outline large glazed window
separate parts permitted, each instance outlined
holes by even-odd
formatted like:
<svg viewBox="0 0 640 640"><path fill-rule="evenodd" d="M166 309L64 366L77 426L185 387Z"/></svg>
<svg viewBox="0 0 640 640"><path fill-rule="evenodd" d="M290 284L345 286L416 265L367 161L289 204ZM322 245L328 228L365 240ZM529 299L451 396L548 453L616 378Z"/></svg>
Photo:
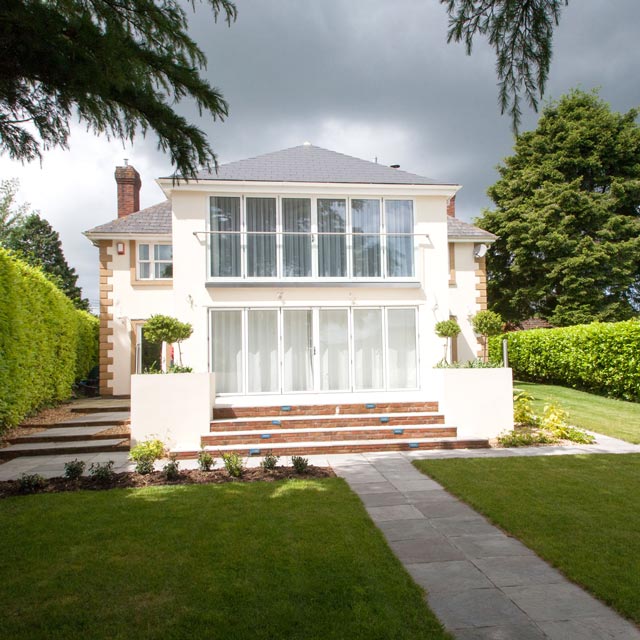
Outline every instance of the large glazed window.
<svg viewBox="0 0 640 640"><path fill-rule="evenodd" d="M308 309L299 310L285 309L283 313L283 392L312 391L314 387L313 374L313 332L312 311Z"/></svg>
<svg viewBox="0 0 640 640"><path fill-rule="evenodd" d="M374 389L382 389L384 385L382 314L382 309L354 309L353 313L354 355L354 368L355 388L359 390Z"/></svg>
<svg viewBox="0 0 640 640"><path fill-rule="evenodd" d="M353 199L351 203L352 221L352 235L353 276L379 278L382 274L380 226L381 225L380 200L364 199Z"/></svg>
<svg viewBox="0 0 640 640"><path fill-rule="evenodd" d="M242 342L243 326L241 310L217 310L212 312L213 356L213 370L215 374L216 393L237 393L243 390L242 380L243 371L242 360Z"/></svg>
<svg viewBox="0 0 640 640"><path fill-rule="evenodd" d="M347 271L346 215L346 200L340 199L318 199L317 205L318 209L319 255L319 268L318 272L320 277L347 277Z"/></svg>
<svg viewBox="0 0 640 640"><path fill-rule="evenodd" d="M212 197L210 203L210 229L212 233L210 237L211 257L211 276L216 278L225 277L241 277L241 241L240 232L241 228L240 197Z"/></svg>
<svg viewBox="0 0 640 640"><path fill-rule="evenodd" d="M319 334L320 374L321 390L326 391L338 391L350 389L349 370L349 318L348 309L319 309Z"/></svg>
<svg viewBox="0 0 640 640"><path fill-rule="evenodd" d="M391 308L387 310L387 356L388 388L395 389L415 388L417 384L417 347L416 314L414 309L408 308L395 309Z"/></svg>
<svg viewBox="0 0 640 640"><path fill-rule="evenodd" d="M277 273L276 238L276 198L246 198L247 251L247 277L276 277Z"/></svg>
<svg viewBox="0 0 640 640"><path fill-rule="evenodd" d="M278 340L278 310L248 310L248 327L247 332L248 340L247 353L248 389L249 393L257 393L276 392L280 390L279 373Z"/></svg>
<svg viewBox="0 0 640 640"><path fill-rule="evenodd" d="M283 255L283 277L312 277L312 251L311 228L311 201L307 198L282 198Z"/></svg>
<svg viewBox="0 0 640 640"><path fill-rule="evenodd" d="M410 277L414 276L413 254L414 250L413 231L413 205L411 200L387 200L385 204L387 245L387 277Z"/></svg>

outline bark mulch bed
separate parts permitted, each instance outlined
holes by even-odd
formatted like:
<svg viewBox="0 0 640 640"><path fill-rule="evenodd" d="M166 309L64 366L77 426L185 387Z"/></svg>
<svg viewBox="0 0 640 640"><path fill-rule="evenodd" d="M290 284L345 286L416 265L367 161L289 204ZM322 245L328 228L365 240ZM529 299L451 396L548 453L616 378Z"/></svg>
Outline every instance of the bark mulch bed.
<svg viewBox="0 0 640 640"><path fill-rule="evenodd" d="M90 476L83 476L77 480L69 480L60 477L44 480L43 484L35 490L25 491L21 486L20 481L0 481L0 498L4 498L29 493L53 493L82 490L104 490L118 488L137 488L150 486L237 483L265 481L270 482L289 479L313 479L336 477L332 468L318 467L310 465L305 473L299 474L291 467L279 467L271 471L266 471L261 468L253 468L245 469L241 478L233 478L223 469L209 471L189 470L181 470L178 480L168 480L162 470L143 475L133 472L115 473L110 481L102 481Z"/></svg>

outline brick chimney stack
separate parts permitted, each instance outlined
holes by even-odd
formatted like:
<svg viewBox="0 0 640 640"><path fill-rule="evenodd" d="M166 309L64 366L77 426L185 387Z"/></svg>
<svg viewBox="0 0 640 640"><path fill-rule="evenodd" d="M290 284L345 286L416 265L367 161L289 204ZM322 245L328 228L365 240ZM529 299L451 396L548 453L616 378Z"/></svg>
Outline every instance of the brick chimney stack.
<svg viewBox="0 0 640 640"><path fill-rule="evenodd" d="M133 166L129 165L125 159L125 166L117 166L115 172L115 178L117 185L117 200L118 218L125 217L132 213L140 210L140 201L139 197L141 185L140 175Z"/></svg>
<svg viewBox="0 0 640 640"><path fill-rule="evenodd" d="M447 215L451 217L455 217L455 199L456 199L455 195L450 198L450 199L447 204Z"/></svg>

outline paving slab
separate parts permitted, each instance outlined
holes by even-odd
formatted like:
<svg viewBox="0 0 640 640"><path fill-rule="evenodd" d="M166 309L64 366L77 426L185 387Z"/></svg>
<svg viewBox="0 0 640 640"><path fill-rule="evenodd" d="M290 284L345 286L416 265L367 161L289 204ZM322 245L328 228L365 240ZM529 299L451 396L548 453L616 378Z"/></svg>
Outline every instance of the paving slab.
<svg viewBox="0 0 640 640"><path fill-rule="evenodd" d="M522 625L493 626L477 628L463 629L456 630L455 637L459 640L543 640L548 637L534 624L526 624ZM585 640L584 635L580 640Z"/></svg>
<svg viewBox="0 0 640 640"><path fill-rule="evenodd" d="M456 501L457 499L445 490L441 489L437 489L433 489L413 491L404 491L403 494L411 504L416 504L420 503L425 504L429 503L442 502Z"/></svg>
<svg viewBox="0 0 640 640"><path fill-rule="evenodd" d="M465 515L459 516L436 518L432 519L432 524L437 530L446 535L451 537L476 535L495 535L496 531L495 527L482 517L477 515L471 516ZM426 513L421 507L421 502L415 505L421 512Z"/></svg>
<svg viewBox="0 0 640 640"><path fill-rule="evenodd" d="M367 510L370 516L374 522L409 520L418 519L424 516L413 506L407 504L407 505L368 507Z"/></svg>
<svg viewBox="0 0 640 640"><path fill-rule="evenodd" d="M360 497L365 506L370 507L387 506L391 506L404 504L408 504L407 498L399 492L392 493L373 493L360 495Z"/></svg>
<svg viewBox="0 0 640 640"><path fill-rule="evenodd" d="M449 519L453 517L472 519L476 519L479 517L476 511L456 499L452 500L431 502L421 502L414 505L417 509L427 517L433 519L444 518Z"/></svg>
<svg viewBox="0 0 640 640"><path fill-rule="evenodd" d="M424 518L413 520L398 520L377 522L377 525L389 541L403 540L432 538L441 536L433 526Z"/></svg>
<svg viewBox="0 0 640 640"><path fill-rule="evenodd" d="M574 584L565 583L503 587L503 592L535 621L560 621L585 617L591 617L606 616L610 610L603 604Z"/></svg>
<svg viewBox="0 0 640 640"><path fill-rule="evenodd" d="M495 557L487 558L476 558L471 561L498 587L518 586L540 584L566 583L566 579L557 571L534 555L526 556Z"/></svg>
<svg viewBox="0 0 640 640"><path fill-rule="evenodd" d="M27 441L30 439L36 439L45 437L53 439L61 437L71 437L79 438L83 436L91 436L105 431L106 427L104 426L91 426L69 427L54 427L38 432L20 436L21 441Z"/></svg>
<svg viewBox="0 0 640 640"><path fill-rule="evenodd" d="M355 483L351 480L349 483L353 491L362 496L363 495L379 493L388 493L396 491L395 487L390 483L385 481L381 482Z"/></svg>
<svg viewBox="0 0 640 640"><path fill-rule="evenodd" d="M514 538L505 535L496 528L493 534L458 536L451 536L452 543L464 552L470 559L481 558L495 558L511 556L532 556L536 555L530 549Z"/></svg>
<svg viewBox="0 0 640 640"><path fill-rule="evenodd" d="M455 592L437 592L428 594L428 602L433 611L449 630L453 630L465 628L531 624L529 617L509 598L498 588L474 589Z"/></svg>
<svg viewBox="0 0 640 640"><path fill-rule="evenodd" d="M470 589L487 588L495 587L491 581L471 562L465 559L442 561L414 564L406 564L405 566L416 582L430 593L449 591L457 592Z"/></svg>
<svg viewBox="0 0 640 640"><path fill-rule="evenodd" d="M399 559L405 564L431 563L440 561L455 560L461 560L465 558L464 554L458 549L448 542L446 538L442 536L434 536L427 539L414 539L390 541L389 545Z"/></svg>
<svg viewBox="0 0 640 640"><path fill-rule="evenodd" d="M90 440L64 441L37 443L20 443L8 446L2 449L2 453L27 453L31 451L49 451L53 453L61 449L67 449L71 447L82 447L88 450L102 447L117 446L129 438L120 437L111 439L97 440Z"/></svg>
<svg viewBox="0 0 640 640"><path fill-rule="evenodd" d="M92 414L84 415L69 419L58 424L63 426L72 425L107 425L116 424L130 419L130 411L115 411L113 412L94 413Z"/></svg>

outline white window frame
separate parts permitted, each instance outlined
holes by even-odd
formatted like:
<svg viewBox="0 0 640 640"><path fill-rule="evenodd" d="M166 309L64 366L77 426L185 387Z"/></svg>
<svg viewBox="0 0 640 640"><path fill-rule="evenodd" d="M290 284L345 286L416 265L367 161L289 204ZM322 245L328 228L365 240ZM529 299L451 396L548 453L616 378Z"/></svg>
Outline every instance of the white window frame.
<svg viewBox="0 0 640 640"><path fill-rule="evenodd" d="M136 241L136 279L142 281L154 281L167 282L173 280L173 276L166 278L155 278L155 264L171 264L173 270L174 262L172 249L172 257L171 261L155 259L155 246L167 246L172 247L172 243L168 242ZM140 248L143 246L148 246L149 250L149 260L140 260ZM149 277L143 277L141 274L141 263L145 264L149 264Z"/></svg>
<svg viewBox="0 0 640 640"><path fill-rule="evenodd" d="M213 193L207 199L206 229L207 233L206 252L206 271L207 283L244 283L248 284L267 283L301 283L390 282L417 282L418 246L415 235L412 235L412 274L405 276L389 276L387 263L386 200L399 200L411 202L413 225L411 233L415 234L416 216L416 208L415 197L386 197L367 195L344 195L324 194L320 196L293 193L284 195L276 195L267 193L235 194ZM248 236L246 214L246 198L270 198L276 200L276 277L251 277L247 275L248 263ZM232 277L214 277L211 272L212 260L211 200L215 197L234 197L240 200L240 275ZM306 199L310 201L311 211L311 228L309 234L311 238L311 276L284 276L284 229L282 215L282 199ZM330 277L319 277L319 255L318 200L344 200L346 204L346 276ZM376 277L353 275L353 241L352 200L378 200L380 204L380 245L381 275Z"/></svg>
<svg viewBox="0 0 640 640"><path fill-rule="evenodd" d="M268 304L264 306L235 307L217 306L209 307L209 353L210 371L214 372L213 334L214 328L213 311L233 311L240 312L240 320L242 328L241 389L235 392L216 393L219 396L270 396L285 395L358 393L400 391L418 391L421 387L420 332L420 307L412 305L368 305L360 307L348 307L343 304L319 306L300 305L281 307ZM277 311L278 359L279 390L274 392L248 392L248 314L250 310ZM287 310L303 310L312 312L313 389L297 391L283 391L284 371L284 358L283 313ZM347 310L349 364L348 377L348 387L343 390L325 390L321 388L319 334L319 319L320 311L325 309L338 310ZM380 310L382 315L382 374L383 386L375 389L356 389L355 384L355 360L354 310L369 309ZM388 358L388 310L413 310L415 317L416 375L416 387L397 388L389 386Z"/></svg>

